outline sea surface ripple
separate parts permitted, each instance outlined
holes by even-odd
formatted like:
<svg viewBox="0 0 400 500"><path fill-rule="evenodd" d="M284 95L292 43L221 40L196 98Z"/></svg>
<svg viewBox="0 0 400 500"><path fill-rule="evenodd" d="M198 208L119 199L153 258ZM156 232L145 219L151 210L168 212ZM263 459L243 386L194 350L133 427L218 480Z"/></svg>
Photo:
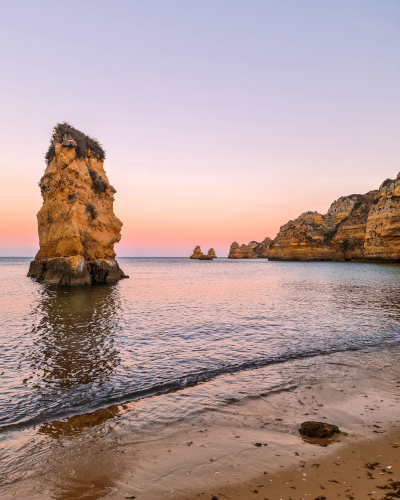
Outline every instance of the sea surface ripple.
<svg viewBox="0 0 400 500"><path fill-rule="evenodd" d="M400 266L346 263L305 263L271 262L265 260L231 261L227 259L200 262L181 258L123 258L118 261L130 278L113 285L74 288L44 286L26 277L30 259L2 258L0 264L2 283L0 290L0 371L2 392L0 398L0 430L17 429L65 416L93 411L98 408L198 384L222 375L334 352L386 347L400 342Z"/></svg>

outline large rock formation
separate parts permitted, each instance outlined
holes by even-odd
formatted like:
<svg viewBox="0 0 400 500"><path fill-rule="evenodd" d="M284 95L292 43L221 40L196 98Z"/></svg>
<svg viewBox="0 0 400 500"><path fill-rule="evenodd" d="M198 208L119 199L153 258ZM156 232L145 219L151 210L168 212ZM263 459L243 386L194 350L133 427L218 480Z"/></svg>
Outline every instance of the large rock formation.
<svg viewBox="0 0 400 500"><path fill-rule="evenodd" d="M327 213L323 215L316 212L305 212L296 219L287 223L281 227L279 232L269 249L269 260L297 260L301 261L324 260L355 260L362 261L364 257L364 244L368 215L371 206L378 191L371 191L364 195L356 194L342 197L332 203Z"/></svg>
<svg viewBox="0 0 400 500"><path fill-rule="evenodd" d="M364 257L364 245L367 221L370 208L378 191L372 191L364 195L353 195L342 197L335 201L325 215L314 212L305 212L296 219L287 223L281 227L277 236L269 248L268 257L271 260L310 261L332 261L351 260L362 261Z"/></svg>
<svg viewBox="0 0 400 500"><path fill-rule="evenodd" d="M35 278L40 282L53 285L79 285L117 281L125 276L115 259L114 244L120 241L122 222L114 215L113 206L115 189L110 185L103 167L105 153L98 142L63 122L54 128L49 149L46 155L47 168L39 184L44 203L37 216L40 248L34 260L30 265L28 276Z"/></svg>
<svg viewBox="0 0 400 500"><path fill-rule="evenodd" d="M253 249L257 244L256 242L250 242L249 245L242 244L240 247L236 241L231 244L229 253L227 258L234 259L245 259L258 258Z"/></svg>
<svg viewBox="0 0 400 500"><path fill-rule="evenodd" d="M251 241L248 245L242 244L240 247L237 242L233 242L231 246L229 251L228 258L233 259L241 259L264 258L268 258L268 253L269 247L272 242L271 238L267 237L261 242Z"/></svg>
<svg viewBox="0 0 400 500"><path fill-rule="evenodd" d="M216 253L215 255L215 250L212 248L210 248L208 252L208 256L210 256L212 258L217 258Z"/></svg>
<svg viewBox="0 0 400 500"><path fill-rule="evenodd" d="M230 246L229 259L264 257L277 261L349 261L372 262L400 262L400 173L395 180L386 179L377 191L371 191L363 195L357 194L342 197L332 203L327 213L323 215L317 212L306 212L282 226L275 239L266 238L262 243L251 242L247 245L240 246L235 242Z"/></svg>
<svg viewBox="0 0 400 500"><path fill-rule="evenodd" d="M366 229L366 236L364 246L364 260L374 262L400 262L400 172L395 180L388 179L380 186L379 191L373 203L370 208L368 218Z"/></svg>

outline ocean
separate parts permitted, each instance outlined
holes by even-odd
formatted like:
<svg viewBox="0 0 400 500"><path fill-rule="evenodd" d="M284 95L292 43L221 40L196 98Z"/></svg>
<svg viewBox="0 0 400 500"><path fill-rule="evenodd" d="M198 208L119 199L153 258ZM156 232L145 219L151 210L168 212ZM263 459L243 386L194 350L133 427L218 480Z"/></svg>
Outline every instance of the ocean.
<svg viewBox="0 0 400 500"><path fill-rule="evenodd" d="M228 260L200 261L183 258L119 258L119 265L131 277L116 284L72 288L44 286L26 277L30 258L1 258L0 263L0 364L1 384L0 407L0 469L14 479L18 476L18 464L36 452L21 436L51 435L64 432L60 423L103 409L101 420L115 418L119 412L106 410L135 401L146 400L135 423L135 433L193 418L203 412L251 395L263 395L288 390L306 379L320 380L324 375L327 359L333 355L352 356L356 363L358 352L389 352L400 344L400 266L387 264L270 262L266 260ZM384 364L395 362L386 355L381 359ZM67 426L69 435L74 433L72 424ZM347 375L340 368L335 376Z"/></svg>

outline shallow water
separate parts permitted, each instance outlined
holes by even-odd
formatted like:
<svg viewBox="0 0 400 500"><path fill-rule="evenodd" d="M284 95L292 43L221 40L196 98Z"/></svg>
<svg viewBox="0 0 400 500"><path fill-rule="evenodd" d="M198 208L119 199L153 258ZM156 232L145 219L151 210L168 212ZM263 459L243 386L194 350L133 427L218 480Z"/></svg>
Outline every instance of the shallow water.
<svg viewBox="0 0 400 500"><path fill-rule="evenodd" d="M176 258L124 258L119 261L122 268L131 278L114 285L75 288L43 286L26 277L29 259L4 259L0 260L2 281L0 307L0 371L1 377L0 430L24 428L50 420L89 412L99 408L211 380L218 376L337 351L360 350L370 347L383 347L400 342L400 266L344 263L285 263L262 260L236 261L221 259L210 262Z"/></svg>
<svg viewBox="0 0 400 500"><path fill-rule="evenodd" d="M40 285L26 276L30 259L0 259L2 281L0 307L0 366L1 382L0 409L0 486L28 485L24 498L31 498L34 490L41 491L47 484L59 491L50 498L82 498L82 491L91 491L85 498L101 498L121 473L122 460L101 461L77 482L70 473L85 464L71 466L63 458L78 460L84 448L90 463L107 448L119 443L138 443L179 431L180 426L209 425L210 415L223 416L231 405L293 391L293 405L287 397L285 415L298 412L296 391L307 384L352 384L358 379L357 387L376 386L379 394L387 393L397 401L398 359L400 352L400 266L344 263L284 263L261 260L250 261L169 259L120 259L121 268L131 277L114 285L74 288L57 288ZM334 416L350 429L364 428L365 422L352 419L346 410ZM92 487L93 473L100 482L97 488ZM81 480L80 493L72 494ZM107 487L101 482L110 475ZM50 474L50 463L56 466ZM112 461L114 469L106 469ZM12 498L16 491L8 491Z"/></svg>

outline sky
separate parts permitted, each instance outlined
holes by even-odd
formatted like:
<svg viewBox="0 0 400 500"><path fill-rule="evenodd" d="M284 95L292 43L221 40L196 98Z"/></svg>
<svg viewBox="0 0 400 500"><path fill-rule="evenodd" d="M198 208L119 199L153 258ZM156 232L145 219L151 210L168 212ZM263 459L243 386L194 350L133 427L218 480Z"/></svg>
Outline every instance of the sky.
<svg viewBox="0 0 400 500"><path fill-rule="evenodd" d="M121 242L116 245L117 256L189 256L197 244L205 251L212 246L219 256L227 256L232 241L240 244L275 236L281 225L309 210L325 213L333 201L341 196L376 189L387 178L394 178L400 171L400 4L399 0L129 0L41 1L0 0L0 173L2 184L0 200L0 256L34 256L38 249L36 214L43 203L37 184L45 170L44 157L54 125L65 120L102 143L106 151L105 171L116 190L114 210L123 225Z"/></svg>

